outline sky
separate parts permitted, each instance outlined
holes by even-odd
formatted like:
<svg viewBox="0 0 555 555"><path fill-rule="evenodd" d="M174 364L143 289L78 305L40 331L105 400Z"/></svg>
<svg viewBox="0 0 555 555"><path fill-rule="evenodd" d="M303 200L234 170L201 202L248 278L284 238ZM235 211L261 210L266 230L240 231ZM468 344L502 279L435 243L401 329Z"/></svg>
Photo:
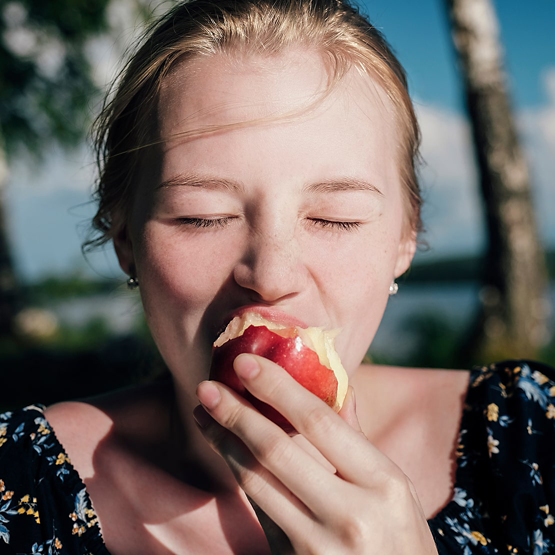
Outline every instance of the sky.
<svg viewBox="0 0 555 555"><path fill-rule="evenodd" d="M417 256L421 260L450 255L481 253L484 245L484 228L468 126L443 3L439 0L366 0L360 3L361 9L386 36L408 73L410 90L415 103L423 134L422 152L425 163L421 171L425 203L424 216L426 232L423 236L430 248ZM110 246L84 259L79 247L86 233L88 219L95 211L89 199L95 172L90 153L84 144L70 154L62 152L54 146L48 147L44 163L35 166L21 158L12 162L10 183L7 191L8 217L17 269L24 280L35 280L45 275L82 271L92 276L121 277ZM552 30L555 23L555 3L551 0L499 0L494 3L500 23L511 96L520 135L528 159L541 236L546 245L555 248L555 183L555 41ZM128 10L128 0L114 0L111 15L114 31L112 35L92 42L89 49L99 85L105 85L114 73L123 47L134 34L136 20Z"/></svg>

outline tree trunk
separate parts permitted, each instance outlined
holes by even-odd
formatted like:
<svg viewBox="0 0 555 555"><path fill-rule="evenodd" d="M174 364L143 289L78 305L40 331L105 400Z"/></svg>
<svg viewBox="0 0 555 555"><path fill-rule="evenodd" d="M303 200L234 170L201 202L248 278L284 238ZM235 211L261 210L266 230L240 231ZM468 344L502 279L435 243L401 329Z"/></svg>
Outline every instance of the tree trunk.
<svg viewBox="0 0 555 555"><path fill-rule="evenodd" d="M14 319L21 306L21 292L16 277L10 245L6 216L5 198L6 194L6 189L9 173L2 135L0 129L0 337L11 337L14 333Z"/></svg>
<svg viewBox="0 0 555 555"><path fill-rule="evenodd" d="M508 93L497 19L491 0L445 0L450 20L453 40L464 84L468 112L470 117L487 224L488 244L484 267L484 284L481 294L481 305L479 317L465 347L466 362L486 362L497 358L537 356L538 348L547 340L547 326L548 304L546 293L546 271L544 254L540 244L531 197L528 168L518 139Z"/></svg>

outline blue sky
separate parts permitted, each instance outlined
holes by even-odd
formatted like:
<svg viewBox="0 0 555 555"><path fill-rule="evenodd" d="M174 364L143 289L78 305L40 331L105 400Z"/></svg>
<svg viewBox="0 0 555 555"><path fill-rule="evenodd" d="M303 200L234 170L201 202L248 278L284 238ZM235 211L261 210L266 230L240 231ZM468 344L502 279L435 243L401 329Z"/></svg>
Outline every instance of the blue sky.
<svg viewBox="0 0 555 555"><path fill-rule="evenodd" d="M374 24L383 31L407 70L412 91L416 96L452 109L463 109L457 74L452 51L443 0L367 0L360 3L363 12L369 14ZM520 106L534 106L546 102L545 94L540 85L542 70L555 64L555 2L548 0L532 0L525 2L514 0L498 0L494 4L501 27L501 33L506 52L506 64L515 101Z"/></svg>
<svg viewBox="0 0 555 555"><path fill-rule="evenodd" d="M480 252L483 246L483 226L467 124L445 16L442 0L367 0L361 4L362 9L385 34L407 70L423 132L423 152L426 162L421 175L427 205L424 214L428 231L426 237L431 249L421 258L454 254ZM14 162L8 196L8 212L17 266L24 279L34 279L47 273L62 273L77 268L105 276L119 275L111 251L95 253L88 264L81 258L80 247L83 227L93 210L87 203L93 174L90 156L84 147L67 156L52 147L44 164L31 168L25 159ZM542 237L547 245L555 248L555 219L551 216L555 205L555 109L555 3L551 0L499 0L495 4L500 22L513 101L530 166ZM111 38L92 44L91 55L97 64L97 79L103 84L113 71L118 49ZM133 19L115 4L113 19L119 37L129 35Z"/></svg>

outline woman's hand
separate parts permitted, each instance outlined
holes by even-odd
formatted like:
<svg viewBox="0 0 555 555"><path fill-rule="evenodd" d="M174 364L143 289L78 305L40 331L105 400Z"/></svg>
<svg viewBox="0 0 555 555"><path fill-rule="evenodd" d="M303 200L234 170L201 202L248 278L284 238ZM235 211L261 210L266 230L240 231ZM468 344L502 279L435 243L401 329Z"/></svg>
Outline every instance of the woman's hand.
<svg viewBox="0 0 555 555"><path fill-rule="evenodd" d="M218 382L202 382L197 389L198 398L212 419L202 430L206 438L225 460L253 505L268 539L272 553L319 554L431 555L438 553L413 485L399 468L368 441L361 431L356 416L351 388L339 416L322 401L298 384L288 373L272 362L261 357L243 354L236 358L234 367L241 380L252 394L276 408L336 469L335 473L309 454L281 429L258 412L246 401Z"/></svg>

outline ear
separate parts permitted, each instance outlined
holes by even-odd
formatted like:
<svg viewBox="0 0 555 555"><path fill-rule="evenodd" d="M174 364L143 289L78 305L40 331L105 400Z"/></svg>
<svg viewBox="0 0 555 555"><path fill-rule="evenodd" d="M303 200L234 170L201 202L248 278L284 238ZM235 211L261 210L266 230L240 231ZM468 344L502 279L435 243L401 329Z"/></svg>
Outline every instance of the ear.
<svg viewBox="0 0 555 555"><path fill-rule="evenodd" d="M410 266L415 255L417 243L417 235L415 231L410 230L404 234L404 236L399 244L397 258L394 270L394 277L397 278L406 272Z"/></svg>
<svg viewBox="0 0 555 555"><path fill-rule="evenodd" d="M121 268L127 275L135 277L135 265L133 247L131 239L129 235L127 224L117 225L118 229L113 238L114 248Z"/></svg>

